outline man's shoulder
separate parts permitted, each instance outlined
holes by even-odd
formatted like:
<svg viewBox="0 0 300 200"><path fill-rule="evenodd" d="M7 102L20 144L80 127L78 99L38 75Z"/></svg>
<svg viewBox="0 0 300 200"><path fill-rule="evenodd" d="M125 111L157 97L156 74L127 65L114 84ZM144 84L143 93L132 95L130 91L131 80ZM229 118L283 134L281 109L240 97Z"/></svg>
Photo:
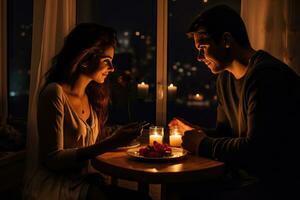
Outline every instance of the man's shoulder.
<svg viewBox="0 0 300 200"><path fill-rule="evenodd" d="M257 55L253 61L248 67L249 67L249 71L247 74L247 79L249 79L253 78L257 79L260 77L264 79L269 78L274 78L291 79L289 78L295 79L299 79L300 81L300 78L292 68L291 68L283 62L268 53L264 51L260 50Z"/></svg>
<svg viewBox="0 0 300 200"><path fill-rule="evenodd" d="M252 72L262 72L266 71L266 72L270 71L279 72L283 72L292 73L293 71L289 66L280 60L270 54L269 53L262 50L258 50L255 56L255 57L250 65L248 66L250 70L250 74Z"/></svg>

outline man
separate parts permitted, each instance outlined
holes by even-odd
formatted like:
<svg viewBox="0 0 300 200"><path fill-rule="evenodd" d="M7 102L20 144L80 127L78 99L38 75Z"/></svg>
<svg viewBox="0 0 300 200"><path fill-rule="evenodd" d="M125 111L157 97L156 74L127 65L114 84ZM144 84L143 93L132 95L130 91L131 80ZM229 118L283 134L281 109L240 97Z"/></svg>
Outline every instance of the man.
<svg viewBox="0 0 300 200"><path fill-rule="evenodd" d="M239 14L227 6L219 5L205 11L198 16L192 24L187 34L194 39L194 44L199 53L197 59L207 65L214 74L218 74L217 87L218 104L216 129L210 130L191 124L179 118L174 118L168 126L178 125L184 132L182 146L189 151L196 154L225 162L228 169L226 176L226 187L236 191L236 194L229 195L227 199L234 199L234 195L238 199L272 199L281 195L286 197L295 192L296 185L299 185L299 166L296 160L299 156L300 90L300 77L286 65L266 52L261 50L255 51L250 44L245 26ZM226 189L222 186L223 192L222 197L226 197Z"/></svg>

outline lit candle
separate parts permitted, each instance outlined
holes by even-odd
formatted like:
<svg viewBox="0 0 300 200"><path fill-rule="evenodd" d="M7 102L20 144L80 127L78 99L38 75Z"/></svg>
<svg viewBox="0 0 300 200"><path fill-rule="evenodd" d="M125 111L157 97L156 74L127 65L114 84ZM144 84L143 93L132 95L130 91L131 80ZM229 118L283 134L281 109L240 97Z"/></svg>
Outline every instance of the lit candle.
<svg viewBox="0 0 300 200"><path fill-rule="evenodd" d="M173 134L175 135L170 135L169 139L170 141L170 146L181 146L182 140L182 135L178 134Z"/></svg>
<svg viewBox="0 0 300 200"><path fill-rule="evenodd" d="M177 86L175 86L171 83L168 87L168 99L170 99L170 100L175 98L176 96L177 90Z"/></svg>
<svg viewBox="0 0 300 200"><path fill-rule="evenodd" d="M164 128L160 126L152 126L150 127L149 128L149 145L151 145L152 146L154 141L155 141L162 144L163 142Z"/></svg>
<svg viewBox="0 0 300 200"><path fill-rule="evenodd" d="M182 135L179 131L178 127L176 126L172 127L170 129L169 135L170 134L169 138L169 142L170 146L181 146L182 140Z"/></svg>
<svg viewBox="0 0 300 200"><path fill-rule="evenodd" d="M204 96L201 94L197 93L194 97L194 100L199 101L203 101L204 100Z"/></svg>
<svg viewBox="0 0 300 200"><path fill-rule="evenodd" d="M141 82L141 83L137 85L138 93L138 97L142 98L146 98L148 95L149 85L144 82Z"/></svg>
<svg viewBox="0 0 300 200"><path fill-rule="evenodd" d="M156 133L152 134L154 135L150 135L149 139L149 143L152 147L154 141L155 141L162 144L162 140L163 142L162 137L162 136Z"/></svg>

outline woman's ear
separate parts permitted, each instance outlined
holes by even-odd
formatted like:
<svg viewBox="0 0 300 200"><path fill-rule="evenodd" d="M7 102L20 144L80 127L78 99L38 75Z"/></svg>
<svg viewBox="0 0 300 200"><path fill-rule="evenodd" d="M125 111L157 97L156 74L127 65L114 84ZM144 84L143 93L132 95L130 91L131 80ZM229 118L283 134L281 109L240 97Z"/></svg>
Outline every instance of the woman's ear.
<svg viewBox="0 0 300 200"><path fill-rule="evenodd" d="M81 62L80 64L80 68L85 69L88 67L88 61L84 60L86 61Z"/></svg>
<svg viewBox="0 0 300 200"><path fill-rule="evenodd" d="M226 49L230 48L232 45L233 38L231 34L231 33L228 32L224 32L223 35L223 39L224 45Z"/></svg>
<svg viewBox="0 0 300 200"><path fill-rule="evenodd" d="M81 63L80 65L79 63L78 70L82 73L86 73L88 71L88 67L87 63Z"/></svg>

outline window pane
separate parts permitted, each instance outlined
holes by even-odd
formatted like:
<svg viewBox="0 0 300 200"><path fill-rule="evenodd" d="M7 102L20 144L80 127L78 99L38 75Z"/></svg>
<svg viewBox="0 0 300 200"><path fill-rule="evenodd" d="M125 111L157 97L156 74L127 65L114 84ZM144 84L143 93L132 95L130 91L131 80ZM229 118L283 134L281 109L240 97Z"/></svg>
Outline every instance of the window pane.
<svg viewBox="0 0 300 200"><path fill-rule="evenodd" d="M32 27L32 20L33 4L32 0L21 1L15 0L8 0L8 44L8 110L10 119L14 119L18 118L27 119L28 99L30 76L31 49Z"/></svg>
<svg viewBox="0 0 300 200"><path fill-rule="evenodd" d="M118 37L119 45L116 50L114 60L115 72L109 78L111 85L111 95L112 99L109 122L121 124L133 121L139 121L146 120L153 123L155 122L156 88L156 33L156 1L126 0L128 1L112 0L108 1L104 0L91 0L85 1L77 0L77 23L84 22L95 22L100 24L114 27L118 33Z"/></svg>
<svg viewBox="0 0 300 200"><path fill-rule="evenodd" d="M201 0L169 0L169 20L168 43L168 107L167 122L175 116L179 116L191 122L206 126L207 127L212 127L215 125L216 115L216 103L215 80L216 78L204 64L197 62L196 58L197 52L194 47L193 40L187 38L185 34L190 24L197 15L205 8L214 4L224 3L232 7L238 12L240 12L240 0L207 0L209 1Z"/></svg>

